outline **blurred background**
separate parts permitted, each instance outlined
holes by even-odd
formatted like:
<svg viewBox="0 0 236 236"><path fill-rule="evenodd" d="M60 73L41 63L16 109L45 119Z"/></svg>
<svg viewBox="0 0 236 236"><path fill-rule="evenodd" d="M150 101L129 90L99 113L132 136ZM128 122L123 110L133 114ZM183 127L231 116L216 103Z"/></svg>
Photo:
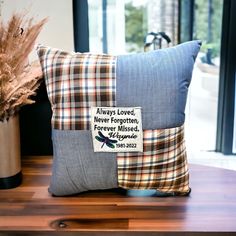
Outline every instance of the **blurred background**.
<svg viewBox="0 0 236 236"><path fill-rule="evenodd" d="M236 150L235 103L235 69L236 65L235 54L235 39L234 22L236 22L236 1L232 0L79 0L70 1L66 0L23 0L19 1L9 0L0 0L0 7L1 17L6 21L14 11L26 11L35 18L49 17L49 21L43 30L38 40L40 43L70 51L74 50L82 52L89 51L99 53L121 54L143 52L145 43L148 39L147 34L151 32L165 32L171 39L170 46L190 40L198 39L202 40L202 46L195 65L186 108L186 138L190 162L222 167L236 170L236 160L235 156ZM47 98L42 89L38 95L38 102L33 106L22 109L21 116L21 129L24 130L22 137L22 154L27 155L47 155L52 153L50 137L50 109ZM162 47L168 47L166 41L162 39ZM33 133L36 138L31 138Z"/></svg>

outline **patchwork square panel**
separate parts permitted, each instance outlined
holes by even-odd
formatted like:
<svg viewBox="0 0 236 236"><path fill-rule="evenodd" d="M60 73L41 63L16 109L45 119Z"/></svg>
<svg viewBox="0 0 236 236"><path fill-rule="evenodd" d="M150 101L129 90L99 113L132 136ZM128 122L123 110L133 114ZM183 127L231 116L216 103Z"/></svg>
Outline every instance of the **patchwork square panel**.
<svg viewBox="0 0 236 236"><path fill-rule="evenodd" d="M49 191L53 194L58 196L74 194L89 190L115 188L119 187L127 189L155 189L161 192L182 195L186 195L190 192L189 177L184 138L184 113L188 89L191 79L194 62L201 45L200 41L192 41L170 48L144 53L116 56L102 54L80 53L69 53L61 50L39 45L37 50L44 75L48 95L53 112L52 119L52 137L54 153L52 176ZM141 107L142 111L143 145L143 152L121 152L116 153L94 152L91 130L91 118L90 113L91 107Z"/></svg>
<svg viewBox="0 0 236 236"><path fill-rule="evenodd" d="M56 129L71 130L69 129L84 130L88 130L90 126L90 106L116 106L116 86L115 69L116 57L107 55L82 54L78 53L68 53L58 50L41 46L38 47L40 60L45 76L47 90L53 110L52 123L52 127Z"/></svg>
<svg viewBox="0 0 236 236"><path fill-rule="evenodd" d="M144 149L143 153L118 153L117 157L118 173L118 178L119 186L126 189L158 189L158 191L181 194L190 192L188 184L189 176L187 165L186 152L184 140L184 129L182 125L181 127L167 129L153 130L144 130L143 135L144 133L143 141Z"/></svg>

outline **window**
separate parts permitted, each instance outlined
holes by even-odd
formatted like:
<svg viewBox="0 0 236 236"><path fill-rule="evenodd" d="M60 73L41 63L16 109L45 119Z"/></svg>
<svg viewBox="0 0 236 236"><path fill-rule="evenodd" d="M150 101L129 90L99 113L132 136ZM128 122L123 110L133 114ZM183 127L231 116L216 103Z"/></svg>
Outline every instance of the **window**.
<svg viewBox="0 0 236 236"><path fill-rule="evenodd" d="M192 137L187 139L189 142L188 146L191 151L197 155L199 155L199 151L212 151L216 149L217 122L218 106L219 75L220 62L221 34L223 0L195 0L193 7L193 39L202 39L202 45L201 50L196 61L195 68L194 68L192 81L189 93L189 100L186 108L187 120L187 135ZM186 1L184 1L186 5Z"/></svg>
<svg viewBox="0 0 236 236"><path fill-rule="evenodd" d="M188 145L193 152L198 151L214 151L216 148L217 128L219 81L222 18L223 6L225 2L232 2L229 0L129 0L88 0L89 24L89 44L91 52L119 54L138 52L144 51L144 46L145 38L148 32L158 32L163 31L172 39L172 45L189 40L195 39L199 39L203 42L201 50L197 59L195 68L193 74L193 78L189 94L188 104L186 108L187 134L191 135L190 144Z"/></svg>
<svg viewBox="0 0 236 236"><path fill-rule="evenodd" d="M95 52L102 52L116 54L121 54L129 52L142 52L144 47L145 37L148 32L157 32L164 31L172 40L173 45L177 43L178 29L178 1L174 0L99 0L101 1L93 0L88 0L89 12L89 24L90 46L90 51Z"/></svg>

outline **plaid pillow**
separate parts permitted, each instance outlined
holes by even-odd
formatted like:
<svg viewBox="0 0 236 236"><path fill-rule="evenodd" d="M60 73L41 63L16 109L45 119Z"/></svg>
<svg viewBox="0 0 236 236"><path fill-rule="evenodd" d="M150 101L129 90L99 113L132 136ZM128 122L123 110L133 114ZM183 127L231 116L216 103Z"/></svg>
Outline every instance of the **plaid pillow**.
<svg viewBox="0 0 236 236"><path fill-rule="evenodd" d="M200 41L192 41L175 47L151 52L131 55L115 56L101 54L79 53L71 53L39 45L37 50L43 71L49 99L51 103L53 113L52 118L52 135L54 150L53 172L49 190L53 195L67 195L89 190L121 187L127 189L156 189L163 192L186 195L190 192L189 183L189 177L184 139L184 112L188 88L195 59L200 47ZM143 147L143 153L94 153L90 128L90 110L92 106L115 107L142 107Z"/></svg>

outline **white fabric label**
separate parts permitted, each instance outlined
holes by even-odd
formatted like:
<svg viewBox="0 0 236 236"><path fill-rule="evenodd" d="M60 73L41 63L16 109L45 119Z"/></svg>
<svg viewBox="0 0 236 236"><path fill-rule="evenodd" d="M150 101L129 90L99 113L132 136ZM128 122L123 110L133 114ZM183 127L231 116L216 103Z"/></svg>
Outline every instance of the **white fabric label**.
<svg viewBox="0 0 236 236"><path fill-rule="evenodd" d="M142 129L141 108L139 107L91 107L91 126L92 136L93 140L94 152L143 152L143 133Z"/></svg>

